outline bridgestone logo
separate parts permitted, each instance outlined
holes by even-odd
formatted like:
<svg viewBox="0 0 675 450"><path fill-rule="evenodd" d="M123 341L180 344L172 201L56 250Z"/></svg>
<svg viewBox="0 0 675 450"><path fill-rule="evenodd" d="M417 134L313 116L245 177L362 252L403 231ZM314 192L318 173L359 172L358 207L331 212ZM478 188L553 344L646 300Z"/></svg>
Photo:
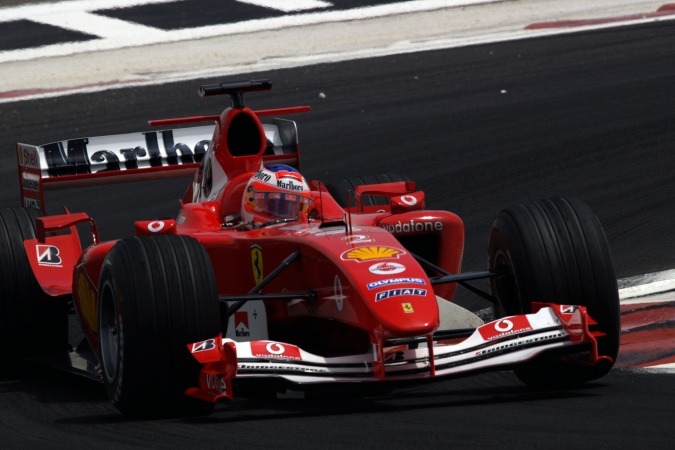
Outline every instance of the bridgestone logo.
<svg viewBox="0 0 675 450"><path fill-rule="evenodd" d="M36 245L38 264L42 266L50 266L61 267L62 260L59 255L60 251L56 246L50 245Z"/></svg>

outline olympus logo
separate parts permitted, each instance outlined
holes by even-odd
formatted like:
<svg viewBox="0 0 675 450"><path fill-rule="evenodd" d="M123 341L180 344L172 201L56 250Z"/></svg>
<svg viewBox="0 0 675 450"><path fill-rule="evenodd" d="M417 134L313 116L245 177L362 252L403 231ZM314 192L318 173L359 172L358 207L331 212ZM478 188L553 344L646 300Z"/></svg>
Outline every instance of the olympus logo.
<svg viewBox="0 0 675 450"><path fill-rule="evenodd" d="M394 278L381 280L373 282L367 284L367 288L370 290L380 287L389 285L394 284L412 284L425 285L426 283L424 279L420 278L406 277L401 278Z"/></svg>

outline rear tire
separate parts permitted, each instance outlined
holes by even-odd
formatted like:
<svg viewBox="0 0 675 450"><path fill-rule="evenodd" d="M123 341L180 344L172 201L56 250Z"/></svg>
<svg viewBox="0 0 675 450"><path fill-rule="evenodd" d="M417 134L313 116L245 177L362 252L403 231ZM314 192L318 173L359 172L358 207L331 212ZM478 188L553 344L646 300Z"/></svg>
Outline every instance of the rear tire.
<svg viewBox="0 0 675 450"><path fill-rule="evenodd" d="M36 280L27 257L24 245L24 240L36 238L36 218L44 215L40 210L32 208L7 208L0 211L0 358L5 368L29 357L68 351L68 303L66 297L51 297L44 292Z"/></svg>
<svg viewBox="0 0 675 450"><path fill-rule="evenodd" d="M491 291L500 303L495 309L495 318L531 312L531 303L535 301L586 306L589 314L599 324L594 328L606 334L597 338L599 354L617 359L620 336L620 316L617 283L607 239L599 221L587 205L578 200L558 198L517 205L501 211L493 222L488 242L488 265L490 270L505 270L509 275L491 279ZM542 357L516 369L515 374L527 384L536 387L567 387L602 377L611 369L613 362L601 361L595 366L582 366L553 357Z"/></svg>
<svg viewBox="0 0 675 450"><path fill-rule="evenodd" d="M188 344L216 337L220 332L220 317L215 275L208 254L202 245L192 237L174 235L132 237L119 241L110 251L103 264L99 286L99 335L104 385L113 404L126 416L139 417L183 416L209 414L213 408L213 404L189 397L184 394L187 388L198 386L200 366L187 349Z"/></svg>
<svg viewBox="0 0 675 450"><path fill-rule="evenodd" d="M358 186L391 182L406 181L410 181L408 177L390 173L382 173L384 174L362 176L342 180L337 184L327 184L326 186L330 194L337 202L343 208L347 207L347 199L349 196L349 205L353 207L357 204L354 195L354 189ZM389 204L389 198L380 196L362 196L363 206L380 206Z"/></svg>

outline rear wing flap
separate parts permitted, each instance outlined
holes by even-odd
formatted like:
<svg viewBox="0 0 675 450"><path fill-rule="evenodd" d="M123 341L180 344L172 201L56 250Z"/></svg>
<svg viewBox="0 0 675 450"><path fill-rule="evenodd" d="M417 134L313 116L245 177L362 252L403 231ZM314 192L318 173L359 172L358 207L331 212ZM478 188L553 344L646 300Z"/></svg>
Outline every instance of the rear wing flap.
<svg viewBox="0 0 675 450"><path fill-rule="evenodd" d="M210 146L215 124L200 126L124 134L72 139L41 145L17 143L18 167L22 206L46 210L45 191L55 189L136 181L193 176ZM263 123L267 144L263 162L274 163L282 162L294 166L299 164L297 145L297 129L294 121L274 118L270 123Z"/></svg>

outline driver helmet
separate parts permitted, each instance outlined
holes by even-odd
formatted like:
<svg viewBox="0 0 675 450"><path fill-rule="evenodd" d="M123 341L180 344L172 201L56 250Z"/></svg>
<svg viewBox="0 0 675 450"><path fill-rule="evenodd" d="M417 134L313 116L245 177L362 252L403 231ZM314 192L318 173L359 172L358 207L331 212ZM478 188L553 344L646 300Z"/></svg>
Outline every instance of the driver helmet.
<svg viewBox="0 0 675 450"><path fill-rule="evenodd" d="M242 207L242 218L245 223L256 227L267 223L289 219L296 219L303 220L307 215L313 202L313 198L306 180L295 168L286 165L278 164L260 168L251 178L245 189Z"/></svg>

